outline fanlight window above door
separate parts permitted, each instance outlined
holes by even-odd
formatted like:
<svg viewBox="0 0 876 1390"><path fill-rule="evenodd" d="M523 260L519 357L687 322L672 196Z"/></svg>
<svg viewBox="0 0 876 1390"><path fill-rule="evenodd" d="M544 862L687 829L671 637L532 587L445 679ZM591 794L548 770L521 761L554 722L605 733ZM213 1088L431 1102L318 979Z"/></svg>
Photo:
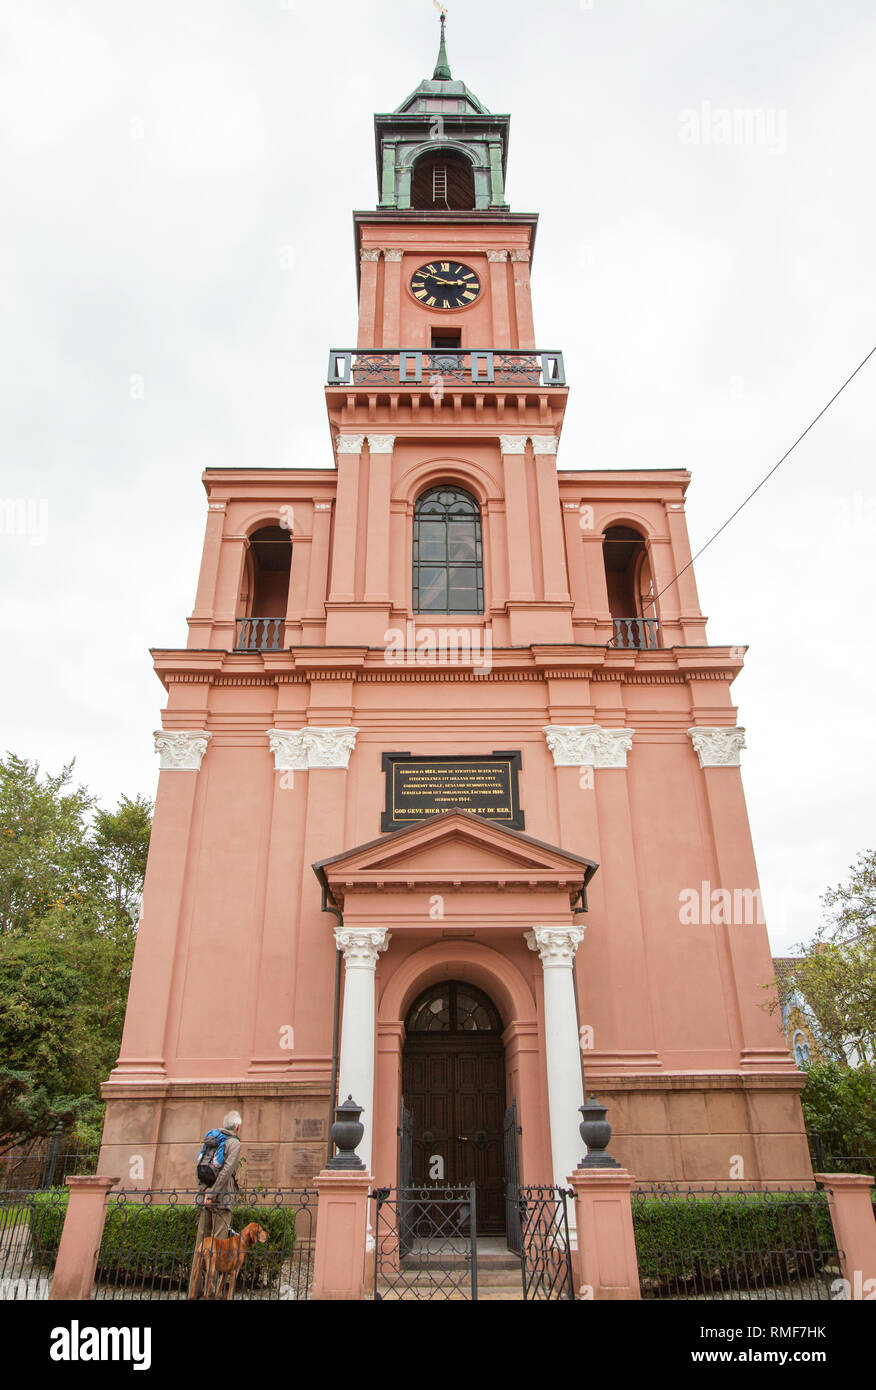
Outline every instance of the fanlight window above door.
<svg viewBox="0 0 876 1390"><path fill-rule="evenodd" d="M484 992L473 986L458 982L441 982L421 994L410 1010L406 1022L406 1033L498 1033L502 1033L502 1024L495 1007Z"/></svg>
<svg viewBox="0 0 876 1390"><path fill-rule="evenodd" d="M431 488L418 499L414 515L413 540L413 609L415 613L482 613L484 604L482 538L480 511L476 499L461 489L446 486Z"/></svg>

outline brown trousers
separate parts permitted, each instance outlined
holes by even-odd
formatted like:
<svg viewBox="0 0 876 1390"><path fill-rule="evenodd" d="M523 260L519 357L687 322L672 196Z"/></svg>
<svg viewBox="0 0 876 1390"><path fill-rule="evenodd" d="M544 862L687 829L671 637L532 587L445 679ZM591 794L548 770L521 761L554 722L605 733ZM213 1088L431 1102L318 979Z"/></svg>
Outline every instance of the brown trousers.
<svg viewBox="0 0 876 1390"><path fill-rule="evenodd" d="M203 1205L197 1231L195 1246L192 1259L192 1270L189 1283L189 1298L204 1298L206 1293L205 1286L205 1270L202 1264L198 1290L193 1288L195 1268L195 1254L205 1236L214 1236L218 1238L227 1238L231 1226L232 1210Z"/></svg>

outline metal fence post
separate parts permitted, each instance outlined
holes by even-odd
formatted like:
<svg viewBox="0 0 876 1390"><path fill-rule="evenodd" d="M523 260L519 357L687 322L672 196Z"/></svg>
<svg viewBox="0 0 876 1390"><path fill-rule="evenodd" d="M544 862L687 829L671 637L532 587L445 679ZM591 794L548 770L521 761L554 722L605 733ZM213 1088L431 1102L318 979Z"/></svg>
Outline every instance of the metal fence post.
<svg viewBox="0 0 876 1390"><path fill-rule="evenodd" d="M63 1127L62 1121L58 1121L54 1129L50 1155L41 1186L48 1187L53 1187Z"/></svg>

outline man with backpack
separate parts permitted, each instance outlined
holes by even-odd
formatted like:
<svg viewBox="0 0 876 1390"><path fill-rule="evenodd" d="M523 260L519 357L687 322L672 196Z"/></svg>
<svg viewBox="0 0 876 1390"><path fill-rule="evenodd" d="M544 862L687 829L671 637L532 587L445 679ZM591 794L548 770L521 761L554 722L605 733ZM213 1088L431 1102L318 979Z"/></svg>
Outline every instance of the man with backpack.
<svg viewBox="0 0 876 1390"><path fill-rule="evenodd" d="M229 1234L234 1204L238 1188L235 1175L241 1156L240 1130L243 1117L236 1111L230 1111L224 1117L221 1129L208 1131L199 1154L196 1167L199 1189L195 1201L202 1209L197 1231L195 1246L196 1251L206 1235L225 1239ZM203 1297L203 1290L193 1290L190 1277L189 1297Z"/></svg>

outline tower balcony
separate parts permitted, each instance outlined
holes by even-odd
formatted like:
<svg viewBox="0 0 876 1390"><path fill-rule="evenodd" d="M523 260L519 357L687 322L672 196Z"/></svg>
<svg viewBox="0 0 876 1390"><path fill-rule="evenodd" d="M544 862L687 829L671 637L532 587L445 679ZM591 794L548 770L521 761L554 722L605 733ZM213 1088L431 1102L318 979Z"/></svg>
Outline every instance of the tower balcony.
<svg viewBox="0 0 876 1390"><path fill-rule="evenodd" d="M566 387L563 353L559 351L533 350L440 348L430 349L331 349L329 357L327 385L379 388L408 386L443 390L457 386L482 387Z"/></svg>
<svg viewBox="0 0 876 1390"><path fill-rule="evenodd" d="M255 616L236 619L237 629L235 652L258 652L283 650L285 645L285 617L260 617Z"/></svg>
<svg viewBox="0 0 876 1390"><path fill-rule="evenodd" d="M656 618L643 617L613 618L614 634L607 645L618 649L655 650L661 646L659 624Z"/></svg>

